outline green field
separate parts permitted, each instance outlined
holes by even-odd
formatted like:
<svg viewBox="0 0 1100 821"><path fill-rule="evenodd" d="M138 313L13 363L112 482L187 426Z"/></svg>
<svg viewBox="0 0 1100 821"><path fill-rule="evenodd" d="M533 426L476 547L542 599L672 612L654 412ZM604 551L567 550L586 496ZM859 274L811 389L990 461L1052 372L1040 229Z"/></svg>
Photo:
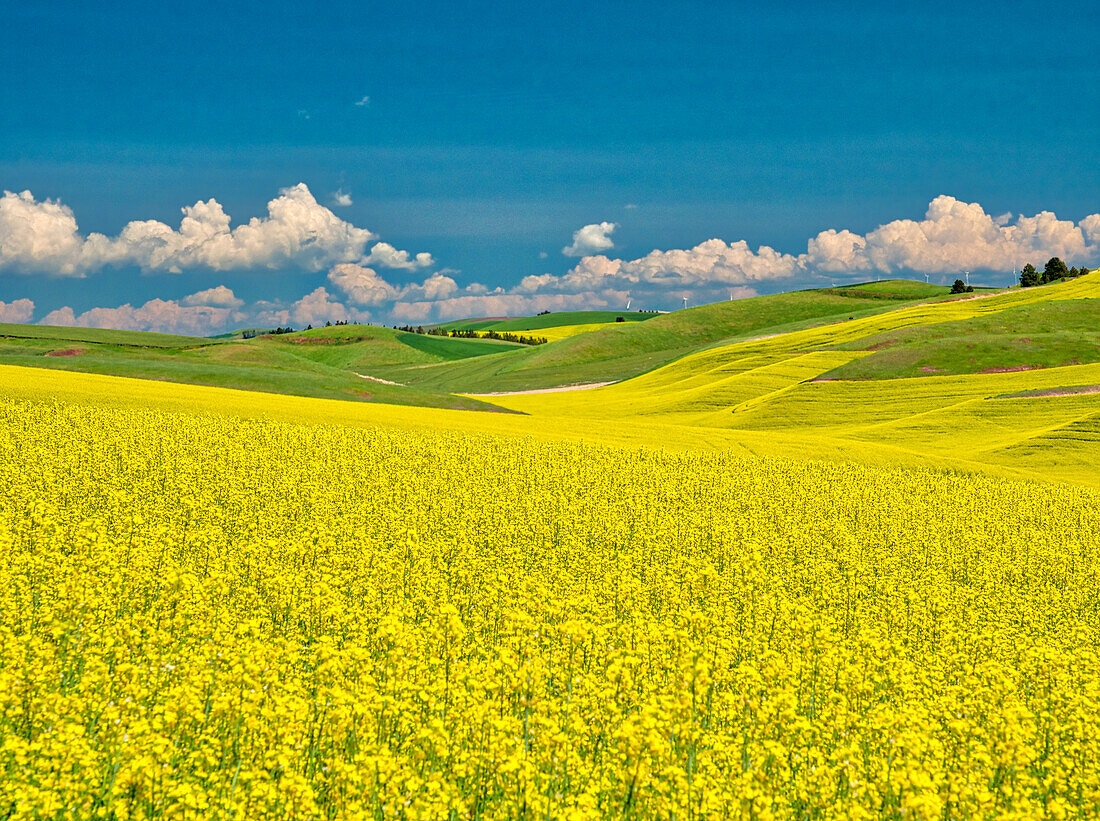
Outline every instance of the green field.
<svg viewBox="0 0 1100 821"><path fill-rule="evenodd" d="M897 332L878 334L838 347L842 349L873 351L872 355L843 365L826 376L840 379L872 379L917 376L928 374L959 374L998 370L1018 370L1100 362L1100 326L1096 304L1091 300L1056 300L1012 308L986 316L903 329Z"/></svg>
<svg viewBox="0 0 1100 821"><path fill-rule="evenodd" d="M220 341L220 337L200 337L108 329L0 323L0 339L31 339L52 340L79 343L107 344L116 346L154 348L177 348L213 345Z"/></svg>
<svg viewBox="0 0 1100 821"><path fill-rule="evenodd" d="M31 326L9 326L21 335L0 336L0 363L303 396L433 407L493 410L493 406L480 400L365 379L380 365L425 366L517 347L509 343L429 337L370 326L340 326L292 334L266 335L246 340L219 340L140 333Z"/></svg>

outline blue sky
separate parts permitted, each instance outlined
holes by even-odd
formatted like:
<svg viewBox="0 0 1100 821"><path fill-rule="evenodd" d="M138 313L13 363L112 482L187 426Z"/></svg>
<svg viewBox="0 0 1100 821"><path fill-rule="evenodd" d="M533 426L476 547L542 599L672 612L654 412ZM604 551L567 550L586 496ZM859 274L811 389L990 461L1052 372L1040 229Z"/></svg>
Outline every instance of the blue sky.
<svg viewBox="0 0 1100 821"><path fill-rule="evenodd" d="M386 321L550 307L603 307L628 294L658 307L821 284L826 279L869 279L906 272L948 280L965 267L1006 282L1016 257L1061 253L1082 264L1100 264L1100 227L1088 219L1100 209L1100 62L1093 54L1100 35L1100 9L1094 2L1034 3L604 3L210 4L64 3L4 3L0 46L0 189L33 196L0 209L0 298L10 309L20 299L33 301L32 321L68 306L76 319L90 309L180 300L222 285L216 313L97 314L85 320L172 328L314 315L294 303L324 287L312 304L320 312ZM74 275L58 274L66 257L41 248L61 241L40 204L61 204L76 222L78 239L96 231L114 239L130 221L156 220L179 230L182 207L214 198L236 224L267 215L267 203L300 182L338 220L372 233L359 247L340 244L321 255L231 255L235 264L191 248L164 265L131 248L84 255ZM376 241L431 256L431 264L397 268L362 261ZM827 229L852 232L827 253L806 244ZM614 225L587 233L572 257L562 253L584 226ZM917 221L920 236L907 224L881 235L874 230L899 220ZM1045 212L1058 216L1035 224L1018 221Z"/></svg>

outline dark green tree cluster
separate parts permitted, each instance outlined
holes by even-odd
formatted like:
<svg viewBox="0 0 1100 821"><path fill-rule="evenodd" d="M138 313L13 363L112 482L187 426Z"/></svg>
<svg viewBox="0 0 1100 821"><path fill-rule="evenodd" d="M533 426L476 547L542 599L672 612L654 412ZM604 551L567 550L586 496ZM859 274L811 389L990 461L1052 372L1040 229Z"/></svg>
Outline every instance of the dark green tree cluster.
<svg viewBox="0 0 1100 821"><path fill-rule="evenodd" d="M508 332L500 332L490 329L485 331L465 330L453 330L443 333L453 338L479 338L517 343L527 345L537 345L546 344L548 340L542 337L519 335Z"/></svg>
<svg viewBox="0 0 1100 821"><path fill-rule="evenodd" d="M956 279L950 291L951 294L972 293L974 290L973 286L969 286L962 279Z"/></svg>
<svg viewBox="0 0 1100 821"><path fill-rule="evenodd" d="M440 327L431 327L426 329L422 326L403 325L405 326L394 326L394 329L417 334L466 339L487 339L512 342L527 345L539 345L548 343L547 338L513 334L509 332L500 332L493 330L479 331L470 329L450 330Z"/></svg>
<svg viewBox="0 0 1100 821"><path fill-rule="evenodd" d="M1043 271L1039 272L1031 263L1026 264L1020 272L1020 286L1025 287L1031 287L1061 280L1085 275L1091 272L1086 266L1067 268L1066 264L1058 257L1052 257L1046 264Z"/></svg>

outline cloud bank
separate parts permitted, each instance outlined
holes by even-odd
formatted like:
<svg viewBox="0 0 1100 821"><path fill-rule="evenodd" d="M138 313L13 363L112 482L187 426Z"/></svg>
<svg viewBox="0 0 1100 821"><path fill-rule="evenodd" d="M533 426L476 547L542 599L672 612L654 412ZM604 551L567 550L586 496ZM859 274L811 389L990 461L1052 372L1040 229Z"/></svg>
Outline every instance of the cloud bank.
<svg viewBox="0 0 1100 821"><path fill-rule="evenodd" d="M296 267L317 272L332 264L360 259L376 235L339 218L330 209L318 203L304 183L283 190L267 204L267 217L256 217L231 229L231 218L214 198L181 208L183 216L177 230L158 220L131 221L113 238L96 232L81 236L73 210L52 199L37 201L29 190L17 194L6 190L0 200L0 271L80 277L108 266L137 266L143 271L177 273L190 268L205 268L220 271Z"/></svg>
<svg viewBox="0 0 1100 821"><path fill-rule="evenodd" d="M33 316L35 304L32 300L25 298L21 298L8 303L0 300L0 322L5 323L28 323Z"/></svg>
<svg viewBox="0 0 1100 821"><path fill-rule="evenodd" d="M954 275L964 270L1006 272L1029 261L1039 265L1057 255L1072 265L1100 264L1100 213L1073 222L1046 210L1033 216L987 213L981 206L944 195L931 201L922 219L894 219L863 235L847 229L827 229L808 239L804 252L793 254L739 240L709 239L687 248L657 249L638 257L610 257L615 222L592 223L577 230L562 253L581 257L566 273L529 274L507 288L457 280L453 270L424 271L437 263L431 254L404 251L333 215L302 184L284 190L268 204L268 215L234 227L220 205L213 199L185 208L178 230L156 221L131 222L115 237L79 233L73 212L59 202L6 192L0 200L0 272L47 272L63 276L83 276L107 265L134 264L147 271L175 272L190 268L237 270L293 268L324 272L324 282L296 301L244 303L225 284L173 300L151 300L143 305L93 309L76 315L69 307L48 314L42 322L206 334L244 325L303 325L335 321L427 322L467 316L501 316L576 309L623 308L629 298L635 307L675 307L685 297L693 304L754 295L761 286L783 281L808 284L821 279L868 279L878 276ZM0 321L30 321L35 307L29 299L0 304ZM412 282L391 281L383 270L422 274Z"/></svg>

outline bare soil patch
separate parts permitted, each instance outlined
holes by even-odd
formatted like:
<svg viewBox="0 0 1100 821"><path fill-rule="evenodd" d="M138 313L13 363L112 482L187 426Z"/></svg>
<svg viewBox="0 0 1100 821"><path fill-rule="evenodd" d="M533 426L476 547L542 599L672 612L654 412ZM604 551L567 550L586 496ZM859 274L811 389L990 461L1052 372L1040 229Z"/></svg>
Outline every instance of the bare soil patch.
<svg viewBox="0 0 1100 821"><path fill-rule="evenodd" d="M66 348L45 353L44 356L51 357L69 357L81 355L85 353L85 349L75 348Z"/></svg>
<svg viewBox="0 0 1100 821"><path fill-rule="evenodd" d="M1000 367L991 367L983 369L978 372L984 374L1003 373L1018 372L1041 369L1045 366L1039 365L1016 365L1018 366Z"/></svg>

